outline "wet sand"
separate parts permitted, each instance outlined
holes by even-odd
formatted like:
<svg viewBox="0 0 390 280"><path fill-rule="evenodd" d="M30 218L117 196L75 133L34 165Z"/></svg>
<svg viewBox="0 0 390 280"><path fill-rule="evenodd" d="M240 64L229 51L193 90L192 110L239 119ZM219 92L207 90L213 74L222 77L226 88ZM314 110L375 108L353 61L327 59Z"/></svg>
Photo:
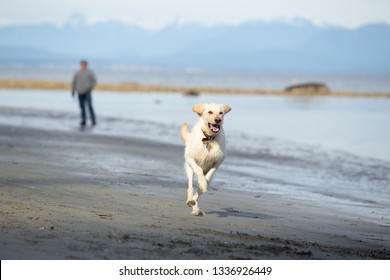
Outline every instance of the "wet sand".
<svg viewBox="0 0 390 280"><path fill-rule="evenodd" d="M248 152L230 151L228 159L218 171L212 188L200 201L201 209L207 214L202 217L193 217L185 203L186 180L183 168L183 147L175 144L162 143L138 138L93 134L89 130L55 131L0 125L0 259L390 259L389 225L345 215L337 209L325 211L313 201L303 202L288 196L261 190L261 182L247 180L249 175L235 168L234 164L254 157ZM282 155L269 157L263 154L262 164L270 163L281 165L288 163L295 166L304 166L309 163ZM242 184L242 192L224 189L225 184ZM245 192L245 184L259 184L259 192Z"/></svg>

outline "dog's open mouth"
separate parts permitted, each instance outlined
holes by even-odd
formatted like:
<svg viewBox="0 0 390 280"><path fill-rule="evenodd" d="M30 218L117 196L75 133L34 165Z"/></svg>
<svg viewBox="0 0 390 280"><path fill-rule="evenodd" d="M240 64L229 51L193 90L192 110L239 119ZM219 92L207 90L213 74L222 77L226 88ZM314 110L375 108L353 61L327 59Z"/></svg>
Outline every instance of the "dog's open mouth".
<svg viewBox="0 0 390 280"><path fill-rule="evenodd" d="M218 133L220 129L220 125L218 124L210 124L209 122L208 126L209 124L209 129L214 133Z"/></svg>

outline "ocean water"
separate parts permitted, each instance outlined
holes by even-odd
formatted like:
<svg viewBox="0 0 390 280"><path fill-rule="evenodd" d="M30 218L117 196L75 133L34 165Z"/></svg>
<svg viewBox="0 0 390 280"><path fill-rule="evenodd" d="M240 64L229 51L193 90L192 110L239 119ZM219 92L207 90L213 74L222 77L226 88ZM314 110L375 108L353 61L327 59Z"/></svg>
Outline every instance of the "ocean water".
<svg viewBox="0 0 390 280"><path fill-rule="evenodd" d="M92 63L91 67L96 73L99 82L110 83L131 83L199 87L258 89L281 90L288 86L308 82L316 82L325 83L332 91L359 92L390 92L390 76L337 75L289 73L268 73L246 72L218 72L192 68L182 69L163 69L156 67L141 67L122 65L94 66ZM0 65L0 79L36 79L45 80L70 81L75 71L79 66L76 64L72 65L49 65L31 66L21 65L5 66Z"/></svg>
<svg viewBox="0 0 390 280"><path fill-rule="evenodd" d="M97 114L105 117L136 121L142 123L152 123L179 128L183 122L195 123L197 116L190 110L194 104L208 102L222 103L230 105L234 110L226 116L225 131L235 137L250 137L269 138L349 153L358 156L390 161L390 99L352 98L339 98L319 97L309 98L268 96L201 95L197 97L190 97L179 94L139 93L128 94L109 92L95 92L94 99ZM71 98L70 93L62 91L42 91L0 90L0 107L21 108L44 110L54 112L68 112L78 116L78 105L76 100ZM179 138L169 133L158 137L163 140L180 144ZM146 133L142 136L154 138L154 134ZM58 125L48 125L48 127L58 128ZM141 131L149 128L140 126ZM125 128L119 133L127 133Z"/></svg>

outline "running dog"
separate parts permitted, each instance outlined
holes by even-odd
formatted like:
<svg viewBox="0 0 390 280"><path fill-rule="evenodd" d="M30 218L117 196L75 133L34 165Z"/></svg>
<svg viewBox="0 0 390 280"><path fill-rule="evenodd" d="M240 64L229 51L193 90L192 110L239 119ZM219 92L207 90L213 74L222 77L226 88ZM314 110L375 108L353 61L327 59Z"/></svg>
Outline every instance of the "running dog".
<svg viewBox="0 0 390 280"><path fill-rule="evenodd" d="M187 205L192 208L192 214L196 216L204 215L199 208L198 203L199 196L208 191L208 187L215 172L223 161L225 157L225 141L223 129L223 123L225 114L231 111L231 107L221 104L206 104L198 104L193 106L192 110L198 114L198 120L190 132L188 130L188 124L184 123L181 128L181 137L185 146L185 170L188 178ZM193 181L194 173L198 179L198 190L194 195Z"/></svg>

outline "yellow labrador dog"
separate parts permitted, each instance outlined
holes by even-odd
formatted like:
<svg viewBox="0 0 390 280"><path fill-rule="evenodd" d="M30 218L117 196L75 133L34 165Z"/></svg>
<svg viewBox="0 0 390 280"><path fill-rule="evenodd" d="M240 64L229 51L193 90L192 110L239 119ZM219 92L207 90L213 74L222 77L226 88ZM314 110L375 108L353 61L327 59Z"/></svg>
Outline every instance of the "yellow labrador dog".
<svg viewBox="0 0 390 280"><path fill-rule="evenodd" d="M225 156L225 142L223 128L222 126L225 114L231 111L231 107L221 104L198 104L193 106L192 110L199 115L198 121L189 133L188 128L188 124L184 123L181 128L181 137L185 145L185 169L188 179L187 205L192 208L192 215L203 215L198 206L198 197L207 191L213 175L223 161ZM198 190L194 195L193 180L194 173L198 179Z"/></svg>

